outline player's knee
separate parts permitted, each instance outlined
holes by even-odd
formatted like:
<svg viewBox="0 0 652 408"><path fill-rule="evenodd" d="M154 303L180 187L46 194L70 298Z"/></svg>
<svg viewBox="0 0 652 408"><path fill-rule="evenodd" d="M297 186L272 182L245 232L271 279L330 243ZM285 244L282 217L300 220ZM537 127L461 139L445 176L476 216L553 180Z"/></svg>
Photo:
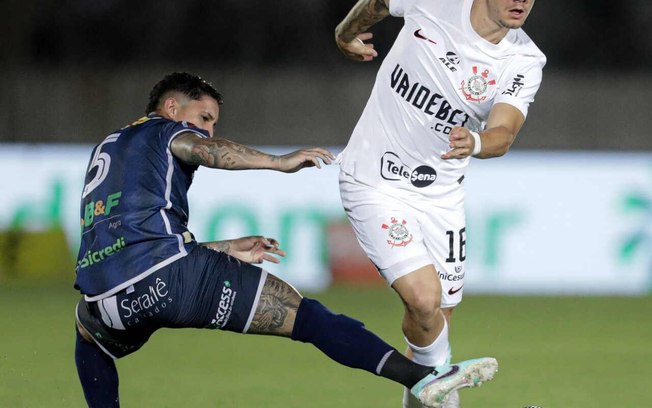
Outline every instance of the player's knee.
<svg viewBox="0 0 652 408"><path fill-rule="evenodd" d="M441 293L433 291L422 290L415 288L409 296L404 297L406 308L409 313L418 318L428 318L440 312L441 304Z"/></svg>
<svg viewBox="0 0 652 408"><path fill-rule="evenodd" d="M442 300L441 286L438 279L434 278L429 268L423 268L413 273L409 274L397 280L393 286L402 298L407 313L417 320L427 319L438 313L440 309Z"/></svg>

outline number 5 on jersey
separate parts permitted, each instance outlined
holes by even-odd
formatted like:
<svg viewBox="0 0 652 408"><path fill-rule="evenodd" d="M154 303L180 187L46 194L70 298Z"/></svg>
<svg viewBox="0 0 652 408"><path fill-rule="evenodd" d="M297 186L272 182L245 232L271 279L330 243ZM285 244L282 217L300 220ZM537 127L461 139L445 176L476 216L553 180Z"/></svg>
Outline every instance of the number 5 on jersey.
<svg viewBox="0 0 652 408"><path fill-rule="evenodd" d="M83 199L102 183L107 176L110 168L111 158L109 154L101 151L105 144L115 142L121 134L116 133L108 136L106 138L97 148L90 164L88 168L87 174L91 173L94 168L98 168L92 180L85 185L82 195L82 199Z"/></svg>

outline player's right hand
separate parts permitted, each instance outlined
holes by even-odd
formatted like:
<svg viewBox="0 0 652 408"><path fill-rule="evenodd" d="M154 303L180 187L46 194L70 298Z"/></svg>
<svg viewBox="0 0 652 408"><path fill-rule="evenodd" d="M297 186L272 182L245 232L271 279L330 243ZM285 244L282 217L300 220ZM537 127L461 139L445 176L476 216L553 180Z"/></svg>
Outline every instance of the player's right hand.
<svg viewBox="0 0 652 408"><path fill-rule="evenodd" d="M317 147L315 148L302 149L279 157L278 170L287 173L292 173L306 167L314 167L321 168L321 164L320 161L326 164L330 164L335 160L335 156L331 152L324 148Z"/></svg>
<svg viewBox="0 0 652 408"><path fill-rule="evenodd" d="M230 240L230 244L229 255L233 256L245 262L257 264L263 263L263 261L268 261L274 263L279 263L280 259L275 256L285 257L286 252L279 248L279 243L274 239L261 236L248 236Z"/></svg>
<svg viewBox="0 0 652 408"><path fill-rule="evenodd" d="M379 55L374 49L374 45L370 43L365 43L364 41L372 39L374 34L368 32L360 34L352 41L346 42L336 35L336 43L341 52L348 58L358 61L366 62L372 60Z"/></svg>
<svg viewBox="0 0 652 408"><path fill-rule="evenodd" d="M459 159L463 159L471 155L475 144L474 140L469 130L463 127L454 127L449 135L449 144L450 150L440 156L443 160Z"/></svg>

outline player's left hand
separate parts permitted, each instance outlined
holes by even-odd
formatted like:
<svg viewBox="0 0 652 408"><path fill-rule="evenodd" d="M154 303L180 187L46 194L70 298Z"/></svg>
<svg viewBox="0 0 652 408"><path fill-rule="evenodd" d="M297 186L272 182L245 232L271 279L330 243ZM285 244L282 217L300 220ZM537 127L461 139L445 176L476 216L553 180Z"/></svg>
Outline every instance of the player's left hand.
<svg viewBox="0 0 652 408"><path fill-rule="evenodd" d="M280 156L280 158L278 170L287 173L293 173L303 168L310 167L314 167L321 168L321 164L320 161L326 164L331 164L331 162L335 160L335 156L331 152L324 148L309 148L307 149L303 149L284 155Z"/></svg>
<svg viewBox="0 0 652 408"><path fill-rule="evenodd" d="M354 60L366 62L373 60L378 54L372 43L367 43L363 42L373 38L373 34L369 32L359 34L353 41L347 42L343 40L336 35L336 43L341 52L348 58Z"/></svg>
<svg viewBox="0 0 652 408"><path fill-rule="evenodd" d="M249 263L259 264L264 261L268 261L274 263L279 263L280 259L272 255L277 255L282 257L286 255L285 251L280 249L278 241L272 238L268 238L261 236L248 236L230 240L229 255Z"/></svg>
<svg viewBox="0 0 652 408"><path fill-rule="evenodd" d="M456 159L462 159L471 155L475 145L475 140L468 129L461 127L454 127L449 135L449 144L450 150L440 157L445 160Z"/></svg>

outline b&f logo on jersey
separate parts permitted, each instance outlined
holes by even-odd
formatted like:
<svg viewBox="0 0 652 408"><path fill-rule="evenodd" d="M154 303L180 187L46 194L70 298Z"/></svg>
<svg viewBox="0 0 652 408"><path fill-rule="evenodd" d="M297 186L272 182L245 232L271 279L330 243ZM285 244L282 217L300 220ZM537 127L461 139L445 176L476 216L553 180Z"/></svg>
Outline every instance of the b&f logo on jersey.
<svg viewBox="0 0 652 408"><path fill-rule="evenodd" d="M389 224L382 224L381 227L384 230L388 230L389 240L388 238L387 243L392 247L404 247L408 245L413 239L413 235L409 233L409 231L406 226L407 222L403 219L400 223L395 217L391 217L391 220Z"/></svg>
<svg viewBox="0 0 652 408"><path fill-rule="evenodd" d="M490 86L494 86L496 83L495 79L489 79L490 74L488 68L479 73L478 66L473 66L472 69L473 75L461 83L461 90L466 100L469 101L479 102L483 101L487 98L486 94Z"/></svg>
<svg viewBox="0 0 652 408"><path fill-rule="evenodd" d="M414 186L420 188L428 186L436 180L437 176L437 172L432 168L426 165L422 165L413 170L402 162L398 155L392 152L385 152L381 159L381 177L386 180L393 181L404 180L410 183Z"/></svg>

